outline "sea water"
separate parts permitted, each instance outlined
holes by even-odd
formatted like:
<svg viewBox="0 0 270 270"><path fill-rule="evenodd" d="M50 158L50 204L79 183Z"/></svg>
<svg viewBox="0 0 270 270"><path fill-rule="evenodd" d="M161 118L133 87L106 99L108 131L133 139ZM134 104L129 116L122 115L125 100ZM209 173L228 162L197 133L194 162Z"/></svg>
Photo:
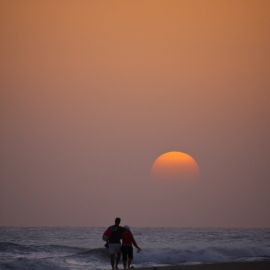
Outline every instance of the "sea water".
<svg viewBox="0 0 270 270"><path fill-rule="evenodd" d="M270 229L212 229L168 228L131 228L133 232L138 244L143 250L139 253L134 252L134 263L136 267L143 266L151 266L206 263L247 261L266 260L270 259ZM102 234L106 228L76 227L31 227L26 228L10 227L0 227L0 269L16 269L51 270L68 269L73 270L86 269L110 269L109 256L102 240Z"/></svg>

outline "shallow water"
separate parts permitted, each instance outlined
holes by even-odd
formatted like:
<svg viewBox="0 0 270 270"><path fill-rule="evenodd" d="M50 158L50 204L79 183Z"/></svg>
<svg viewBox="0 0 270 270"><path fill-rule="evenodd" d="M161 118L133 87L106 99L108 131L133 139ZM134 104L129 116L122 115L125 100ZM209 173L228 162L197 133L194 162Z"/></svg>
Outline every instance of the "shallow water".
<svg viewBox="0 0 270 270"><path fill-rule="evenodd" d="M265 260L270 258L270 229L199 229L157 228L133 228L132 230L139 245L142 247L143 251L139 253L135 253L134 263L138 266L161 265L168 265L198 263ZM105 248L102 239L102 235L105 228L73 227L42 227L24 228L0 227L0 269L18 269L22 270L27 269L39 270L62 269L78 270L81 269L110 269L108 254Z"/></svg>

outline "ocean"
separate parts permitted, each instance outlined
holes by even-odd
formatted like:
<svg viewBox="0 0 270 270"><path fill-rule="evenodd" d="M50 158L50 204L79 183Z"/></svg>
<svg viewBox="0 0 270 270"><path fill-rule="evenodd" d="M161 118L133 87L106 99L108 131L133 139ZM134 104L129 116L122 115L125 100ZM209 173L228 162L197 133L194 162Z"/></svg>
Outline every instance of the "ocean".
<svg viewBox="0 0 270 270"><path fill-rule="evenodd" d="M131 228L138 244L143 250L139 253L134 252L134 263L135 267L144 266L159 266L185 264L194 264L224 262L270 260L270 229L204 229L182 228ZM52 270L67 269L71 270L90 269L110 269L109 258L102 239L102 234L106 228L80 227L0 227L0 270L11 269L26 270Z"/></svg>

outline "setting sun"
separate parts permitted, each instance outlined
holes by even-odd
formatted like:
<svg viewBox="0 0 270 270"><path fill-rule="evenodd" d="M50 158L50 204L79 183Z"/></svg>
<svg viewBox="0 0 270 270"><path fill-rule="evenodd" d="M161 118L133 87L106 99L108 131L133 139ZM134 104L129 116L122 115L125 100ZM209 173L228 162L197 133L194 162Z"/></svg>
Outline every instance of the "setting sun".
<svg viewBox="0 0 270 270"><path fill-rule="evenodd" d="M194 158L187 154L183 152L171 151L160 155L154 162L152 168L151 173L153 177L158 179L181 180L194 180L198 179L199 175L199 168L197 163Z"/></svg>

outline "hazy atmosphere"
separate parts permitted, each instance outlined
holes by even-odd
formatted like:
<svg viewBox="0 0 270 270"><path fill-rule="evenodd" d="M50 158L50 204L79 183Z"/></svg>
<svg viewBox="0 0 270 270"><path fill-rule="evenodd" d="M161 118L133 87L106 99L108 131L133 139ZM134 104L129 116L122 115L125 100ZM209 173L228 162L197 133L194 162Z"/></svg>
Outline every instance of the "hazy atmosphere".
<svg viewBox="0 0 270 270"><path fill-rule="evenodd" d="M120 216L123 222L133 226L228 227L269 227L270 183L270 105L270 1L67 1L4 1L0 1L0 109L1 134L0 139L0 225L31 226L63 225L76 226L106 226L113 222L114 216ZM157 156L169 151L183 151L192 156L199 166L200 179L195 182L175 181L159 181L151 176L151 168Z"/></svg>

